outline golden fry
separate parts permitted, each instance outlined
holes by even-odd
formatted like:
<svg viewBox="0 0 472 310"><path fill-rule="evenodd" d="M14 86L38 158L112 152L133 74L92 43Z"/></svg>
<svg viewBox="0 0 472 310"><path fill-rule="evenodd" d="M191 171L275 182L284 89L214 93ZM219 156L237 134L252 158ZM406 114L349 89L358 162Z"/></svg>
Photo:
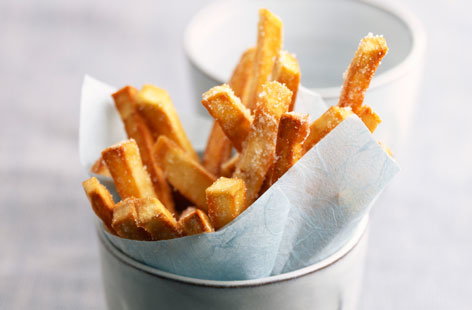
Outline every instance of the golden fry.
<svg viewBox="0 0 472 310"><path fill-rule="evenodd" d="M102 157L100 157L92 166L90 169L90 172L100 175L108 177L111 177L111 175Z"/></svg>
<svg viewBox="0 0 472 310"><path fill-rule="evenodd" d="M365 93L382 59L387 54L388 48L385 39L381 36L374 36L370 34L361 40L357 50L345 74L345 78L338 105L342 107L346 107L351 106L354 112L363 104Z"/></svg>
<svg viewBox="0 0 472 310"><path fill-rule="evenodd" d="M282 116L279 125L277 137L276 152L276 160L272 167L270 172L267 176L268 186L269 187L274 183L302 157L303 153L303 144L309 133L309 128L308 115L290 112L283 114Z"/></svg>
<svg viewBox="0 0 472 310"><path fill-rule="evenodd" d="M135 140L138 146L140 155L143 163L146 167L150 175L156 195L171 212L175 214L174 204L170 187L167 182L161 169L158 167L152 154L152 147L154 143L154 139L150 130L142 116L136 111L136 100L137 90L130 86L126 86L113 94L115 105L119 113L124 124L125 129L129 138Z"/></svg>
<svg viewBox="0 0 472 310"><path fill-rule="evenodd" d="M113 216L113 210L115 206L112 196L106 188L94 177L92 177L83 182L82 184L93 210L97 216L101 219L107 228L112 232L115 232L111 225Z"/></svg>
<svg viewBox="0 0 472 310"><path fill-rule="evenodd" d="M251 83L250 81L252 77L255 56L257 48L253 47L246 50L243 54L230 79L229 84L231 88L234 92L237 97L240 98L241 102L245 105L247 104L249 90Z"/></svg>
<svg viewBox="0 0 472 310"><path fill-rule="evenodd" d="M137 218L138 226L144 229L150 235L152 240L156 241L159 240L166 240L176 238L182 236L182 230L179 224L168 209L164 207L162 203L157 198L137 198L135 199L128 199L129 203L133 203L137 213Z"/></svg>
<svg viewBox="0 0 472 310"><path fill-rule="evenodd" d="M221 165L221 176L227 177L231 177L233 174L236 168L237 163L239 160L239 154L240 153L236 154L227 161Z"/></svg>
<svg viewBox="0 0 472 310"><path fill-rule="evenodd" d="M381 122L382 121L379 115L378 115L373 111L371 107L363 105L364 106L359 107L355 112L364 123L371 133L373 133Z"/></svg>
<svg viewBox="0 0 472 310"><path fill-rule="evenodd" d="M348 117L353 114L350 108L344 108L336 106L331 106L328 110L310 125L310 132L303 145L304 153L308 152L311 148L323 138L332 130L339 124Z"/></svg>
<svg viewBox="0 0 472 310"><path fill-rule="evenodd" d="M202 103L219 124L226 135L231 141L234 147L239 151L242 149L242 144L248 135L252 120L252 117L249 110L244 106L228 85L224 84L224 85L213 87L202 95Z"/></svg>
<svg viewBox="0 0 472 310"><path fill-rule="evenodd" d="M186 134L170 97L167 91L151 85L144 85L137 95L137 102L138 110L145 119L152 130L155 139L162 135L166 136L178 145L195 160L199 160L197 155Z"/></svg>
<svg viewBox="0 0 472 310"><path fill-rule="evenodd" d="M286 86L274 81L263 85L258 104L255 112L255 116L248 136L246 140L237 165L233 177L242 179L245 183L247 190L247 206L256 200L266 175L275 158L276 143L278 126L280 118L287 111L291 101L292 92Z"/></svg>
<svg viewBox="0 0 472 310"><path fill-rule="evenodd" d="M139 226L138 221L138 217L134 201L137 199L132 197L131 198L127 198L118 203L115 208L113 214L112 226L119 237L135 240L151 240L151 236L143 228Z"/></svg>
<svg viewBox="0 0 472 310"><path fill-rule="evenodd" d="M189 207L184 210L179 220L179 223L183 229L185 235L192 235L210 232L214 232L214 229L206 213L199 209L193 207Z"/></svg>
<svg viewBox="0 0 472 310"><path fill-rule="evenodd" d="M289 53L285 51L281 51L279 56L275 64L273 72L273 79L283 84L293 92L291 103L289 107L289 111L293 111L294 109L301 78L301 74L299 64L297 59L294 55Z"/></svg>
<svg viewBox="0 0 472 310"><path fill-rule="evenodd" d="M157 198L150 178L142 162L136 142L132 139L131 139L112 146L102 151L102 156L112 176L118 193L122 199L130 197L140 198L149 197Z"/></svg>
<svg viewBox="0 0 472 310"><path fill-rule="evenodd" d="M216 176L220 175L221 164L228 160L231 155L232 148L232 144L226 135L217 121L215 121L211 130L203 157L202 163L203 167Z"/></svg>
<svg viewBox="0 0 472 310"><path fill-rule="evenodd" d="M219 124L215 121L209 136L202 163L205 168L214 175L219 176L220 174L220 168L224 162L225 162L230 158L232 146L231 142L221 128ZM243 98L247 98L248 88L249 83L248 82L251 77L253 64L254 62L255 48L250 48L244 52L231 77L229 84L236 96L240 98L242 103L246 104Z"/></svg>
<svg viewBox="0 0 472 310"><path fill-rule="evenodd" d="M267 9L261 9L259 12L259 19L257 43L252 76L249 91L247 105L251 110L255 109L258 101L258 97L262 89L263 84L269 81L271 77L275 62L280 52L282 45L282 31L283 25L281 20Z"/></svg>
<svg viewBox="0 0 472 310"><path fill-rule="evenodd" d="M221 177L206 189L206 195L208 207L208 215L215 229L218 229L224 226L238 216L246 207L246 188L243 180L239 179Z"/></svg>
<svg viewBox="0 0 472 310"><path fill-rule="evenodd" d="M205 193L205 189L213 183L216 178L205 170L199 163L194 160L171 140L165 136L160 136L154 147L154 151L155 157L165 174L167 179L171 184L175 188L185 197L205 212L207 208Z"/></svg>

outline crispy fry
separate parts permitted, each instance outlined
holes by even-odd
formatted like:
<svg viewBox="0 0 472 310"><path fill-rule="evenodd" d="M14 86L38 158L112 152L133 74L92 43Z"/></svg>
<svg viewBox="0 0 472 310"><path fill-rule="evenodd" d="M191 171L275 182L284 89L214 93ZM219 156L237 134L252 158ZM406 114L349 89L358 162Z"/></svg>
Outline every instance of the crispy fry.
<svg viewBox="0 0 472 310"><path fill-rule="evenodd" d="M115 208L113 213L112 226L116 232L118 236L129 239L138 240L150 240L151 236L143 228L138 226L138 217L134 201L137 199L132 197L131 198L127 198L118 203Z"/></svg>
<svg viewBox="0 0 472 310"><path fill-rule="evenodd" d="M267 176L268 184L268 188L274 183L289 169L303 156L303 144L309 133L308 115L297 113L289 112L282 115L278 129L276 149L276 160L272 167L270 172Z"/></svg>
<svg viewBox="0 0 472 310"><path fill-rule="evenodd" d="M256 52L256 47L251 47L244 52L230 79L229 84L231 88L234 92L237 97L240 98L242 103L246 106L248 97L250 85L250 80L252 77L253 68L254 64L254 60Z"/></svg>
<svg viewBox="0 0 472 310"><path fill-rule="evenodd" d="M215 121L209 136L202 163L207 170L217 176L220 176L220 169L223 163L228 160L231 155L231 151L232 145L230 140L226 136L219 124ZM237 97L241 98L241 103L246 104L243 98L247 98L248 88L249 83L248 82L251 76L254 61L255 49L254 47L245 51L242 56L231 77L229 84Z"/></svg>
<svg viewBox="0 0 472 310"><path fill-rule="evenodd" d="M276 140L279 120L283 113L287 112L291 100L292 92L285 86L275 81L263 85L256 110L254 120L251 127L250 132L246 140L233 176L244 181L247 188L247 206L255 201L267 173L275 158Z"/></svg>
<svg viewBox="0 0 472 310"><path fill-rule="evenodd" d="M151 180L142 162L136 142L132 138L103 150L102 156L112 176L118 193L122 199L130 197L140 198L149 197L157 198Z"/></svg>
<svg viewBox="0 0 472 310"><path fill-rule="evenodd" d="M345 74L345 78L338 105L342 107L346 107L351 106L354 111L361 106L364 100L365 93L382 59L387 54L388 48L385 39L381 36L374 36L371 33L361 40L357 50Z"/></svg>
<svg viewBox="0 0 472 310"><path fill-rule="evenodd" d="M255 109L258 101L259 94L262 90L262 86L270 79L274 66L276 60L282 47L282 31L283 25L281 20L267 9L261 9L259 12L259 16L258 33L256 50L253 69L253 77L251 80L248 100L247 105L251 110Z"/></svg>
<svg viewBox="0 0 472 310"><path fill-rule="evenodd" d="M217 121L215 121L209 136L206 148L203 156L202 165L211 173L217 176L221 174L220 173L221 165L231 156L232 146L231 142L226 135Z"/></svg>
<svg viewBox="0 0 472 310"><path fill-rule="evenodd" d="M155 139L162 135L166 136L178 145L195 160L199 160L197 155L186 134L168 93L164 90L152 85L144 85L137 95L137 102L138 110L146 120L152 130Z"/></svg>
<svg viewBox="0 0 472 310"><path fill-rule="evenodd" d="M215 228L218 229L224 226L238 216L246 207L246 187L244 181L240 179L221 177L206 189L206 195L208 207L208 214L211 221Z"/></svg>
<svg viewBox="0 0 472 310"><path fill-rule="evenodd" d="M179 220L179 223L183 229L184 233L187 235L192 235L204 233L209 232L213 232L214 229L206 213L199 209L193 207L189 207L184 210Z"/></svg>
<svg viewBox="0 0 472 310"><path fill-rule="evenodd" d="M111 225L113 216L113 209L116 208L112 197L108 190L94 177L92 177L83 182L82 184L93 210L97 216L101 219L106 227L107 227L113 234L114 230Z"/></svg>
<svg viewBox="0 0 472 310"><path fill-rule="evenodd" d="M202 95L202 103L212 116L217 120L225 134L231 141L234 147L239 151L242 149L242 144L248 135L252 120L252 117L249 110L244 106L228 85L224 84L223 85L214 87Z"/></svg>
<svg viewBox="0 0 472 310"><path fill-rule="evenodd" d="M354 111L364 123L371 133L373 133L381 122L382 121L379 115L378 115L373 111L371 107L363 105L363 106L359 107L356 111Z"/></svg>
<svg viewBox="0 0 472 310"><path fill-rule="evenodd" d="M165 179L163 172L157 164L152 154L152 148L154 141L152 134L144 119L136 110L136 100L137 90L130 86L126 86L113 94L115 105L119 113L124 124L125 129L129 138L135 140L138 146L140 155L143 163L146 167L150 175L156 195L160 200L172 213L175 213L174 204L170 187Z"/></svg>
<svg viewBox="0 0 472 310"><path fill-rule="evenodd" d="M133 203L137 213L137 218L138 226L144 229L151 236L151 240L166 240L176 238L182 236L182 230L179 224L168 209L164 207L158 199L154 198L134 198L132 199L128 199L129 203Z"/></svg>
<svg viewBox="0 0 472 310"><path fill-rule="evenodd" d="M289 111L293 111L295 106L296 99L301 77L300 67L297 59L294 55L289 53L285 51L281 51L279 56L275 64L272 76L274 80L286 85L293 93L291 103L289 107Z"/></svg>
<svg viewBox="0 0 472 310"><path fill-rule="evenodd" d="M90 172L100 175L108 177L111 177L111 175L109 171L104 162L102 157L100 157L92 166L90 169Z"/></svg>
<svg viewBox="0 0 472 310"><path fill-rule="evenodd" d="M154 151L155 157L165 174L167 179L179 192L193 203L199 208L206 211L207 207L205 193L205 189L213 183L216 178L205 170L200 164L191 158L188 154L183 151L171 140L165 136L160 136L154 147Z"/></svg>
<svg viewBox="0 0 472 310"><path fill-rule="evenodd" d="M332 130L339 124L348 117L353 114L350 108L344 108L336 106L332 106L316 120L310 125L310 132L308 136L303 144L304 153L308 152L309 150L323 138Z"/></svg>
<svg viewBox="0 0 472 310"><path fill-rule="evenodd" d="M236 154L227 161L221 166L221 176L227 177L231 177L231 176L234 172L236 168L237 163L239 160L239 154L240 153Z"/></svg>

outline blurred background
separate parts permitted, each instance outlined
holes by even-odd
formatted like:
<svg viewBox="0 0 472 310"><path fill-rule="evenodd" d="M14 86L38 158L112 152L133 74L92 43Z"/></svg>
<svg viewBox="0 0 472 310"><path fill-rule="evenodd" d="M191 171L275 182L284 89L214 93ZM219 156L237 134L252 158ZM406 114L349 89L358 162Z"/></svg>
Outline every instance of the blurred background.
<svg viewBox="0 0 472 310"><path fill-rule="evenodd" d="M192 93L188 68L183 49L183 38L185 27L195 13L211 1L78 1L23 1L1 0L0 8L0 309L105 309L100 272L94 218L80 184L87 176L79 163L78 146L79 103L82 79L86 73L112 85L153 83L169 91L179 111L193 111L197 105ZM400 160L402 171L379 199L371 217L369 248L360 309L470 309L472 281L472 148L471 135L472 131L469 74L472 63L472 34L471 4L465 0L407 1L397 1L409 9L423 22L427 36L424 72L411 130Z"/></svg>

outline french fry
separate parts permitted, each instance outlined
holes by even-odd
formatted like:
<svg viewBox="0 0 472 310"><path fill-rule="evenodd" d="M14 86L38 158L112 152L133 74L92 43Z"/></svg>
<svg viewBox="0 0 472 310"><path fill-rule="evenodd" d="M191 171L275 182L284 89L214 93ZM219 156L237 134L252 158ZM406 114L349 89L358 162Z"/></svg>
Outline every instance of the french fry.
<svg viewBox="0 0 472 310"><path fill-rule="evenodd" d="M229 159L231 155L232 144L218 123L215 121L209 136L202 163L205 168L211 173L217 176L220 176L220 169L223 163ZM240 98L243 104L245 104L244 98L248 97L247 93L249 92L248 87L249 83L248 82L251 77L253 64L254 62L255 48L253 47L245 51L242 56L231 77L229 84L236 96Z"/></svg>
<svg viewBox="0 0 472 310"><path fill-rule="evenodd" d="M272 75L274 80L286 85L293 93L291 103L289 107L289 112L294 110L298 89L300 84L301 74L299 64L297 59L294 55L289 53L285 51L281 51L279 56L275 64Z"/></svg>
<svg viewBox="0 0 472 310"><path fill-rule="evenodd" d="M135 240L151 240L151 236L143 228L139 226L138 221L138 217L134 201L137 199L135 198L131 197L123 200L116 204L113 214L112 226L117 235L124 238Z"/></svg>
<svg viewBox="0 0 472 310"><path fill-rule="evenodd" d="M208 138L207 145L203 157L202 163L203 167L216 176L220 175L221 165L231 156L232 146L231 142L226 135L217 121L215 121L211 130L210 134Z"/></svg>
<svg viewBox="0 0 472 310"><path fill-rule="evenodd" d="M344 108L337 106L332 106L316 120L310 125L310 132L308 136L303 144L303 152L306 153L317 143L339 124L348 117L353 114L350 108Z"/></svg>
<svg viewBox="0 0 472 310"><path fill-rule="evenodd" d="M209 218L206 213L199 209L193 207L189 207L183 211L179 220L179 223L183 229L185 235L192 235L204 233L209 232L214 232L214 229L211 223Z"/></svg>
<svg viewBox="0 0 472 310"><path fill-rule="evenodd" d="M247 105L248 96L249 96L251 82L255 57L256 51L256 47L251 47L244 52L230 79L229 84L231 88L234 92L237 97L241 99L241 102L245 105Z"/></svg>
<svg viewBox="0 0 472 310"><path fill-rule="evenodd" d="M150 130L142 116L136 111L136 99L137 91L134 87L126 86L113 94L114 102L124 124L125 129L129 138L135 140L138 146L140 155L143 163L146 167L150 175L154 190L157 196L168 209L173 213L175 213L174 202L173 202L171 189L166 180L162 171L158 166L152 154L152 147L154 143L154 139Z"/></svg>
<svg viewBox="0 0 472 310"><path fill-rule="evenodd" d="M112 196L106 188L94 177L88 179L82 183L84 190L88 198L92 208L95 213L102 221L107 228L108 228L113 234L114 230L111 225L113 216L113 210L115 206Z"/></svg>
<svg viewBox="0 0 472 310"><path fill-rule="evenodd" d="M234 147L239 151L242 149L242 144L249 132L252 121L252 117L250 112L241 102L228 85L224 84L223 85L214 87L209 90L202 95L202 104L215 119L219 124L226 135L231 141Z"/></svg>
<svg viewBox="0 0 472 310"><path fill-rule="evenodd" d="M350 106L355 111L363 104L365 93L382 59L387 54L388 48L385 39L381 36L374 36L370 34L361 40L355 55L350 64L345 75L344 83L341 92L338 105L342 107L346 107Z"/></svg>
<svg viewBox="0 0 472 310"><path fill-rule="evenodd" d="M267 176L268 183L267 188L271 186L275 182L303 156L303 144L309 133L308 114L289 112L282 115L279 125L277 137L276 152L276 160Z"/></svg>
<svg viewBox="0 0 472 310"><path fill-rule="evenodd" d="M253 122L248 136L246 140L234 173L233 177L242 179L245 183L247 190L247 206L255 201L260 190L266 175L275 158L276 140L279 121L283 113L287 112L289 106L291 101L292 92L285 86L275 81L271 81L263 85L256 110Z"/></svg>
<svg viewBox="0 0 472 310"><path fill-rule="evenodd" d="M227 177L231 177L233 174L236 168L237 163L239 160L239 154L240 153L236 154L227 161L221 166L221 176Z"/></svg>
<svg viewBox="0 0 472 310"><path fill-rule="evenodd" d="M379 115L376 114L371 108L371 107L364 105L360 106L355 112L364 123L371 133L373 133L381 122L382 121Z"/></svg>
<svg viewBox="0 0 472 310"><path fill-rule="evenodd" d="M238 216L246 207L246 187L244 181L240 179L221 177L206 189L206 195L208 207L208 215L215 229L218 229L224 226Z"/></svg>
<svg viewBox="0 0 472 310"><path fill-rule="evenodd" d="M149 175L143 165L136 142L132 138L103 150L102 156L112 176L118 193L122 200L131 197L139 198L150 197L157 198Z"/></svg>
<svg viewBox="0 0 472 310"><path fill-rule="evenodd" d="M253 77L250 84L248 99L246 104L251 110L255 109L258 101L258 97L264 84L270 80L273 70L275 62L278 56L282 46L282 31L283 25L281 20L267 9L260 9L259 14L258 35L253 70Z"/></svg>
<svg viewBox="0 0 472 310"><path fill-rule="evenodd" d="M173 187L179 191L184 196L202 210L207 211L207 207L205 193L205 189L214 182L216 178L204 169L199 163L194 160L171 140L165 136L160 136L154 147L154 155L160 167L162 167L167 179Z"/></svg>
<svg viewBox="0 0 472 310"><path fill-rule="evenodd" d="M151 236L151 240L157 241L158 240L166 240L176 238L182 236L182 230L180 225L173 216L171 212L156 198L136 198L127 200L134 205L137 213L137 218L138 226L144 229Z"/></svg>
<svg viewBox="0 0 472 310"><path fill-rule="evenodd" d="M178 145L197 162L199 160L198 156L190 142L186 134L169 95L166 91L152 85L144 85L137 95L137 104L138 110L147 122L152 130L155 139L162 135L166 136Z"/></svg>
<svg viewBox="0 0 472 310"><path fill-rule="evenodd" d="M104 162L102 157L100 157L92 166L90 169L90 172L100 175L108 177L111 177L111 175L109 171Z"/></svg>

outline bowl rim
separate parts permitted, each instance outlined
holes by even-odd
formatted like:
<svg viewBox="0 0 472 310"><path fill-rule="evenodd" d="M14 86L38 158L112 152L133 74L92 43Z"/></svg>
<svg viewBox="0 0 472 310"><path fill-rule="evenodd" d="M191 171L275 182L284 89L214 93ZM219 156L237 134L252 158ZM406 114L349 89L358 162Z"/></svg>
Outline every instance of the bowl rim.
<svg viewBox="0 0 472 310"><path fill-rule="evenodd" d="M413 68L415 63L424 55L426 44L426 37L424 27L418 18L409 10L403 6L396 3L386 3L375 0L362 0L358 1L346 0L341 0L361 5L365 5L391 15L396 18L405 25L413 42L406 57L396 65L389 69L375 76L370 85L369 89L373 89L378 88L400 78ZM186 27L183 41L185 55L192 66L209 79L215 82L216 84L225 82L214 76L197 61L191 45L192 39L191 40L192 29L205 18L206 12L216 8L231 5L238 2L239 1L221 1L214 2L206 6L196 13ZM338 85L323 88L307 87L309 89L320 94L324 99L334 98L338 98L342 85Z"/></svg>
<svg viewBox="0 0 472 310"><path fill-rule="evenodd" d="M367 214L359 223L355 230L351 239L337 251L328 257L319 262L303 268L283 274L256 279L227 281L211 280L201 279L178 275L157 269L140 262L130 257L114 246L106 236L102 224L97 225L97 232L100 243L106 251L118 260L132 268L145 273L151 276L184 284L203 287L222 288L240 288L255 287L265 285L273 284L302 277L313 273L327 269L336 263L344 259L347 255L353 251L364 238L368 229L369 216Z"/></svg>

